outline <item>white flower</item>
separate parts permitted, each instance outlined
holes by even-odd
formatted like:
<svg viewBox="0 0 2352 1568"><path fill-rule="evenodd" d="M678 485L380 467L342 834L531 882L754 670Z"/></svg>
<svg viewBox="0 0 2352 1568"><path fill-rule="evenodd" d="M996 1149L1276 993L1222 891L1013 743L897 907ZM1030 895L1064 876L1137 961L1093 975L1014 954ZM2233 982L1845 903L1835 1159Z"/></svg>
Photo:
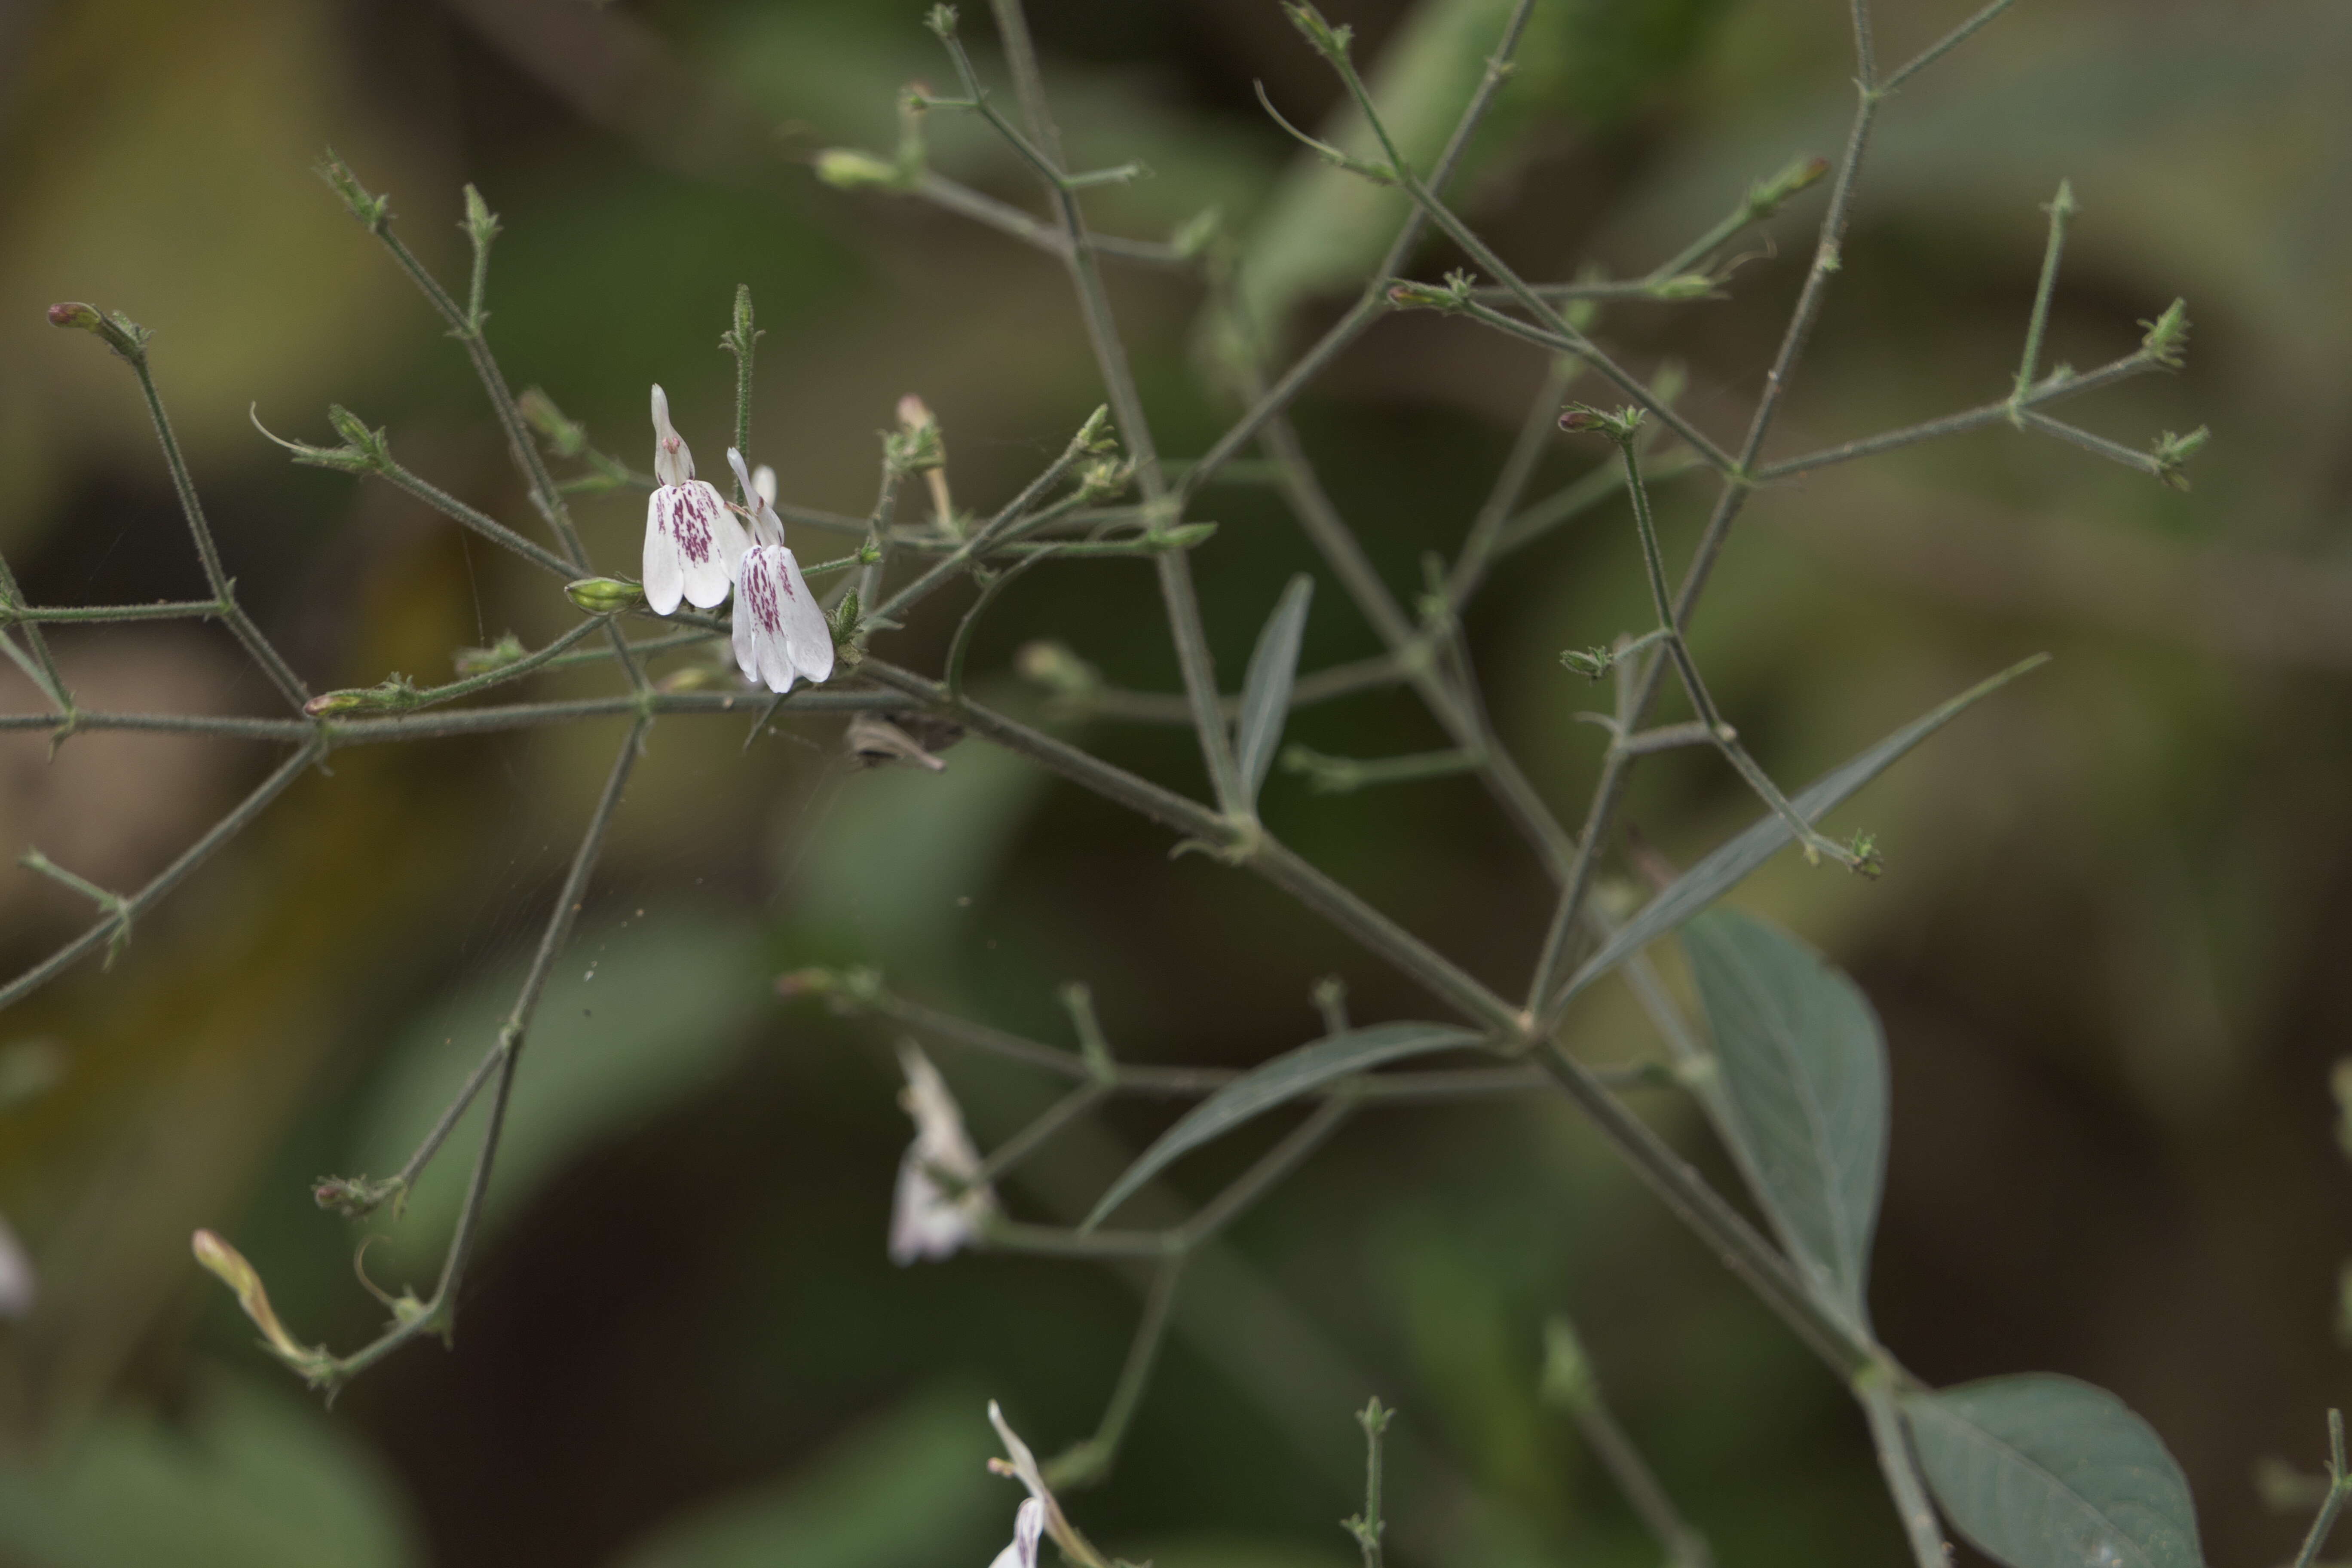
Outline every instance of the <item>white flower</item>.
<svg viewBox="0 0 2352 1568"><path fill-rule="evenodd" d="M832 673L835 657L831 629L782 536L782 524L772 508L773 474L763 466L757 479L747 472L741 455L730 447L727 458L745 492L754 498L753 540L735 565L735 600L732 614L732 642L736 659L746 679L762 682L779 695L789 690L796 679L823 683Z"/></svg>
<svg viewBox="0 0 2352 1568"><path fill-rule="evenodd" d="M1014 1538L994 1559L990 1568L1036 1568L1040 1541L1044 1531L1045 1520L1045 1507L1035 1497L1024 1500L1016 1513Z"/></svg>
<svg viewBox="0 0 2352 1568"><path fill-rule="evenodd" d="M643 584L649 606L661 616L674 613L682 598L700 608L713 607L726 598L749 540L715 488L696 479L690 451L671 424L666 393L656 384L651 390L651 413L656 437L655 468L658 484L649 498L643 563Z"/></svg>
<svg viewBox="0 0 2352 1568"><path fill-rule="evenodd" d="M31 1261L18 1240L4 1218L0 1218L0 1318L20 1320L29 1313L36 1300L37 1282Z"/></svg>
<svg viewBox="0 0 2352 1568"><path fill-rule="evenodd" d="M908 1082L900 1102L916 1123L917 1133L899 1167L887 1251L893 1261L903 1266L919 1258L942 1259L976 1239L981 1226L995 1212L992 1193L984 1185L971 1185L952 1196L932 1174L933 1170L967 1182L979 1176L981 1161L963 1127L961 1114L939 1073L915 1046L902 1042L899 1055Z"/></svg>

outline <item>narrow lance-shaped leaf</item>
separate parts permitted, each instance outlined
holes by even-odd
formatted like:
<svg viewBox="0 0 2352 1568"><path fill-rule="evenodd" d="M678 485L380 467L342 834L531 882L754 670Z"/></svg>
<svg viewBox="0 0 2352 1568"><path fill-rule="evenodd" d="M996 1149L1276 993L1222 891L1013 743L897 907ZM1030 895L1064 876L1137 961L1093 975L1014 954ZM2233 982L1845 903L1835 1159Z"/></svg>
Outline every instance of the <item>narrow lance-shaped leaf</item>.
<svg viewBox="0 0 2352 1568"><path fill-rule="evenodd" d="M2076 1380L2049 1373L1997 1377L1904 1400L1903 1409L1929 1485L1954 1528L1979 1551L2011 1568L2200 1568L2202 1561L2192 1500L2181 1471L2154 1430L2112 1394Z"/></svg>
<svg viewBox="0 0 2352 1568"><path fill-rule="evenodd" d="M1883 1031L1870 1004L1851 980L1802 943L1771 926L1730 910L1714 910L1690 923L1683 938L1716 1045L1722 1092L1717 1099L1724 1137L1817 1301L1860 1330L1867 1327L1866 1288L1870 1247L1881 1195L1888 1133L1888 1082Z"/></svg>
<svg viewBox="0 0 2352 1568"><path fill-rule="evenodd" d="M1694 866L1645 905L1571 975L1551 1000L1552 1011L1642 947L1682 926L1759 866L1792 837L1790 826L1777 813L1769 813ZM2048 661L2049 655L2040 653L1966 690L1822 777L1790 800L1804 820L1814 822L1965 709L2017 678Z"/></svg>
<svg viewBox="0 0 2352 1568"><path fill-rule="evenodd" d="M1087 1216L1086 1228L1094 1226L1173 1160L1255 1116L1344 1077L1410 1057L1481 1045L1486 1037L1462 1027L1426 1022L1391 1022L1331 1036L1276 1057L1226 1085L1179 1120L1123 1173Z"/></svg>
<svg viewBox="0 0 2352 1568"><path fill-rule="evenodd" d="M1277 750L1286 725L1305 626L1314 586L1312 578L1303 574L1293 577L1262 630L1247 668L1236 729L1235 753L1245 802L1253 811Z"/></svg>

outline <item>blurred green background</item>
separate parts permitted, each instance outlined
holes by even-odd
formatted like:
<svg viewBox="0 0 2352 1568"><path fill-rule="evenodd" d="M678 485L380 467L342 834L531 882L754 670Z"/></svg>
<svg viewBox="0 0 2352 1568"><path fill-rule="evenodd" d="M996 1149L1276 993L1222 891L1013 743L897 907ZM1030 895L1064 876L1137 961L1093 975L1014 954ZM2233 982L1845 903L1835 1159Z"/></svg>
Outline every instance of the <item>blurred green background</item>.
<svg viewBox="0 0 2352 1568"><path fill-rule="evenodd" d="M0 1326L0 1562L70 1568L120 1563L794 1565L982 1563L1008 1523L982 1410L989 1396L1044 1452L1094 1426L1139 1307L1133 1281L1089 1266L982 1256L895 1270L882 1255L892 1174L906 1139L888 1035L778 1004L776 970L816 962L883 963L896 988L1066 1044L1057 983L1083 978L1129 1060L1247 1064L1316 1030L1310 984L1338 973L1360 1022L1431 1005L1257 883L976 744L945 772L845 773L811 721L747 752L739 721L663 723L640 772L526 1066L455 1354L414 1347L354 1384L330 1414L254 1349L185 1238L200 1224L229 1236L304 1339L348 1347L382 1316L352 1276L353 1227L314 1208L320 1172L383 1172L488 1041L620 731L613 724L342 753L142 923L112 973L79 970L0 1019L0 1042L53 1041L65 1068L47 1093L0 1113L0 1206L36 1254L43 1295L23 1322ZM1839 819L1877 832L1890 872L1867 884L1783 857L1735 898L1830 952L1887 1019L1895 1133L1874 1300L1883 1335L1924 1376L2057 1369L2103 1383L2146 1414L2181 1457L2215 1562L2278 1560L2303 1523L2264 1506L2259 1461L2315 1463L2347 1352L2335 1335L2351 1184L2325 1089L2352 1019L2352 15L2330 0L2032 0L1890 106L1828 313L1775 442L1789 452L1996 397L2007 387L2042 251L2042 203L2069 176L2081 204L2051 332L2051 354L2086 367L2126 353L2176 293L2198 335L2179 378L2138 380L2069 416L2132 444L2209 423L2215 437L2183 493L2004 429L1774 490L1752 506L1698 626L1699 654L1738 725L1783 779L1807 778L1986 673L2038 649L2058 656L1874 786ZM897 396L917 391L939 412L959 498L1010 496L1099 399L1061 269L944 214L819 186L804 163L818 146L887 146L900 83L949 80L917 7L866 0L26 0L0 10L0 543L39 603L191 596L201 590L136 393L96 344L47 327L52 300L88 298L153 327L159 376L246 599L318 686L447 679L449 650L513 630L535 643L573 618L542 581L394 493L289 466L247 420L324 439L324 404L385 426L405 462L500 517L529 509L457 349L310 170L333 144L446 276L463 268L459 188L478 184L507 226L494 266L493 345L517 385L538 384L639 465L647 382L715 472L732 368L715 343L740 281L765 327L755 456L790 500L857 513ZM1108 1547L1171 1568L1351 1563L1361 1454L1350 1413L1368 1394L1402 1406L1396 1553L1412 1563L1643 1564L1657 1556L1538 1385L1542 1322L1576 1316L1604 1384L1724 1563L1896 1562L1904 1550L1857 1413L1799 1346L1549 1100L1368 1114L1242 1225L1191 1276L1174 1336L1109 1487L1073 1506ZM1463 203L1537 277L1649 267L1792 155L1835 153L1851 102L1843 7L1828 0L1544 0L1525 67ZM1336 88L1268 0L1036 0L1033 17L1079 163L1142 158L1157 177L1091 203L1098 222L1160 237L1220 205L1295 342L1339 308L1394 197L1336 193L1269 128L1254 81L1303 124ZM1298 416L1330 488L1401 595L1423 551L1452 553L1538 385L1536 351L1433 316L1387 321L1344 356ZM1465 780L1318 798L1277 773L1268 817L1278 831L1497 984L1517 984L1549 899L1538 869ZM29 845L110 886L132 886L275 760L272 748L104 733L0 738L0 852ZM1601 733L1569 716L1595 696L1555 660L1648 615L1622 509L1604 509L1512 562L1471 622L1500 731L1563 813L1580 813ZM1624 309L1602 337L1639 366L1687 365L1702 426L1736 433L1769 356L1818 217L1817 191L1738 272L1732 300ZM992 699L1037 708L1005 670L1033 637L1064 638L1118 682L1175 683L1150 574L1133 562L1062 564L1031 574L995 610L974 654ZM268 699L217 628L116 628L54 639L93 707L260 712ZM1286 574L1315 562L1267 492L1210 490L1197 512L1224 526L1195 557L1230 683ZM1114 279L1164 451L1213 440L1230 415L1190 361L1198 295L1180 279ZM1490 40L1496 0L1332 5L1376 63L1418 50L1420 89L1453 101ZM1711 758L1679 753L1643 769L1628 813L1647 843L1686 862L1755 812ZM1157 1125L1149 1106L1068 1136L1006 1190L1016 1212L1068 1218ZM1443 743L1407 696L1391 693L1303 712L1293 735L1322 750L1370 756ZM1044 1105L1054 1085L937 1047L984 1145ZM88 918L30 873L0 872L0 958L33 962ZM430 1184L366 1265L379 1281L428 1285L455 1195ZM1021 170L969 127L933 116L939 166L1026 204ZM1198 788L1181 732L1085 728L1129 765ZM1309 667L1372 651L1328 580L1308 631ZM633 572L642 508L625 497L583 509L593 547ZM1613 995L1576 1016L1595 1055L1648 1049L1643 1025ZM1886 5L1881 55L1907 56L1959 13ZM951 606L889 639L888 657L936 668ZM1675 557L1697 528L1696 489L1661 492ZM1204 1194L1264 1137L1178 1169ZM1661 1122L1727 1182L1693 1117L1670 1100ZM1563 443L1533 494L1596 459Z"/></svg>

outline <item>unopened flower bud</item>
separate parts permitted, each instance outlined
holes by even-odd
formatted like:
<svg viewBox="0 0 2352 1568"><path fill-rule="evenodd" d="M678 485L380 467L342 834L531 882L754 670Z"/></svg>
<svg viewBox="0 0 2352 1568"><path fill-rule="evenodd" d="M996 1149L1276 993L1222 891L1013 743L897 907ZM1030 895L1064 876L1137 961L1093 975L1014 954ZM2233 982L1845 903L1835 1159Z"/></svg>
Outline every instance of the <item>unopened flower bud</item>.
<svg viewBox="0 0 2352 1568"><path fill-rule="evenodd" d="M608 577L592 577L572 582L565 586L566 595L580 609L593 615L614 615L625 612L645 603L645 593L641 584Z"/></svg>
<svg viewBox="0 0 2352 1568"><path fill-rule="evenodd" d="M1045 688L1065 699L1081 699L1099 689L1102 683L1100 672L1061 642L1041 639L1023 644L1014 655L1013 667L1021 677Z"/></svg>
<svg viewBox="0 0 2352 1568"><path fill-rule="evenodd" d="M1796 160L1768 179L1750 187L1747 203L1748 216L1753 220L1769 216L1794 195L1820 181L1829 174L1832 165L1825 158L1812 156Z"/></svg>
<svg viewBox="0 0 2352 1568"><path fill-rule="evenodd" d="M459 226L466 231L474 245L478 247L486 247L501 230L501 226L496 214L490 210L477 187L469 182L463 189L466 216Z"/></svg>
<svg viewBox="0 0 2352 1568"><path fill-rule="evenodd" d="M110 315L85 302L67 301L49 306L47 316L53 326L87 331L100 338L117 353L128 359L140 359L150 333L119 311Z"/></svg>
<svg viewBox="0 0 2352 1568"><path fill-rule="evenodd" d="M535 386L525 390L518 399L519 409L527 423L541 435L554 456L568 458L578 457L586 447L586 433L583 426L564 415L543 390Z"/></svg>
<svg viewBox="0 0 2352 1568"><path fill-rule="evenodd" d="M2141 352L2155 362L2168 368L2179 368L2184 362L2183 353L2189 331L2184 300L2177 299L2155 321L2140 322L2146 331Z"/></svg>
<svg viewBox="0 0 2352 1568"><path fill-rule="evenodd" d="M1587 649L1564 649L1559 657L1564 667L1596 682L1606 676L1615 662L1615 656L1611 649L1596 647Z"/></svg>
<svg viewBox="0 0 2352 1568"><path fill-rule="evenodd" d="M1628 406L1612 413L1584 405L1572 405L1559 416L1559 426L1565 433L1599 433L1622 442L1630 440L1642 423L1643 414L1639 407Z"/></svg>
<svg viewBox="0 0 2352 1568"><path fill-rule="evenodd" d="M1590 1363L1571 1323L1564 1317L1553 1317L1545 1323L1545 1356L1539 1388L1542 1400L1557 1408L1572 1412L1589 1407L1596 1393Z"/></svg>
<svg viewBox="0 0 2352 1568"><path fill-rule="evenodd" d="M1222 208L1213 205L1197 214L1179 226L1171 237L1170 247L1180 258L1190 259L1203 254L1223 230Z"/></svg>
<svg viewBox="0 0 2352 1568"><path fill-rule="evenodd" d="M508 631L496 643L487 647L466 647L456 650L452 657L453 667L460 676L476 676L505 668L525 658L527 650L516 634Z"/></svg>
<svg viewBox="0 0 2352 1568"><path fill-rule="evenodd" d="M385 428L372 429L352 412L339 405L331 405L328 410L330 423L353 455L372 467L380 466L389 460L388 437Z"/></svg>
<svg viewBox="0 0 2352 1568"><path fill-rule="evenodd" d="M1352 36L1351 28L1345 26L1333 27L1312 5L1301 3L1297 0L1286 0L1284 10L1290 19L1318 51L1335 62L1343 60L1348 53Z"/></svg>
<svg viewBox="0 0 2352 1568"><path fill-rule="evenodd" d="M311 1382L322 1381L331 1369L328 1356L320 1349L305 1346L294 1340L277 1317L259 1276L243 1256L214 1232L201 1228L192 1235L192 1250L198 1263L229 1287L236 1295L243 1311L262 1333L268 1348Z"/></svg>
<svg viewBox="0 0 2352 1568"><path fill-rule="evenodd" d="M305 713L315 718L336 716L353 712L399 710L415 705L419 693L406 676L395 673L373 688L333 690L310 699L304 705Z"/></svg>
<svg viewBox="0 0 2352 1568"><path fill-rule="evenodd" d="M897 165L872 153L851 148L828 148L816 153L813 166L818 178L828 184L842 190L879 189L897 189L903 184Z"/></svg>
<svg viewBox="0 0 2352 1568"><path fill-rule="evenodd" d="M342 200L352 216L372 231L381 233L389 218L389 197L372 195L360 184L352 170L330 148L317 171Z"/></svg>

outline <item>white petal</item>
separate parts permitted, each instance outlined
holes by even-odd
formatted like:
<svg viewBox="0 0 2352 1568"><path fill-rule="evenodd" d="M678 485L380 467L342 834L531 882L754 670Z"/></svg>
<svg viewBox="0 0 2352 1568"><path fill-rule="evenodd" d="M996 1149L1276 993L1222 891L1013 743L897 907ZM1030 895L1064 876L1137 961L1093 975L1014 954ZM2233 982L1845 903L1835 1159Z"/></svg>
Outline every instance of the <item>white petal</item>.
<svg viewBox="0 0 2352 1568"><path fill-rule="evenodd" d="M827 680L833 671L835 653L830 626L819 604L810 590L791 550L780 549L787 593L782 605L783 642L793 668L802 678L816 684Z"/></svg>
<svg viewBox="0 0 2352 1568"><path fill-rule="evenodd" d="M759 677L754 623L748 607L749 595L744 585L744 578L758 566L758 552L747 552L739 563L731 616L731 638L733 654L745 680L757 680Z"/></svg>
<svg viewBox="0 0 2352 1568"><path fill-rule="evenodd" d="M937 1260L948 1258L974 1239L974 1229L960 1205L950 1201L928 1172L919 1145L910 1146L902 1159L896 1185L888 1243L888 1257L902 1267L919 1260Z"/></svg>
<svg viewBox="0 0 2352 1568"><path fill-rule="evenodd" d="M651 410L656 437L655 471L657 479L665 486L679 485L693 478L694 468L691 453L671 422L667 396L661 386L655 383L651 394Z"/></svg>
<svg viewBox="0 0 2352 1568"><path fill-rule="evenodd" d="M37 1290L35 1273L29 1258L4 1218L0 1218L0 1318L20 1320L29 1313L36 1300Z"/></svg>
<svg viewBox="0 0 2352 1568"><path fill-rule="evenodd" d="M649 606L658 615L668 616L676 611L682 596L684 579L677 544L667 529L664 515L666 489L657 489L649 499L643 557L643 584Z"/></svg>
<svg viewBox="0 0 2352 1568"><path fill-rule="evenodd" d="M1036 1568L1038 1550L1045 1526L1044 1504L1033 1497L1024 1500L1016 1513L1014 1540L993 1561L991 1568Z"/></svg>
<svg viewBox="0 0 2352 1568"><path fill-rule="evenodd" d="M772 505L779 494L776 473L772 467L762 464L752 472L752 490L763 500Z"/></svg>
<svg viewBox="0 0 2352 1568"><path fill-rule="evenodd" d="M705 481L689 480L682 484L659 486L653 493L649 506L649 527L662 532L673 544L686 600L698 607L712 607L725 600L731 586L734 568L747 542L715 489Z"/></svg>
<svg viewBox="0 0 2352 1568"><path fill-rule="evenodd" d="M728 459L744 493L751 498L754 516L751 542L764 545L782 545L783 542L782 523L772 509L774 488L773 471L763 466L758 472L767 478L767 489L761 492L754 476L748 473L742 457L734 447L729 447Z"/></svg>
<svg viewBox="0 0 2352 1568"><path fill-rule="evenodd" d="M1040 1503L1042 1522L1042 1506L1051 1494L1045 1486L1039 1468L1031 1449L1013 1430L1003 1416L998 1403L992 1399L988 1405L989 1419L1007 1450L1007 1458L1015 1475L1031 1492L1031 1500Z"/></svg>
<svg viewBox="0 0 2352 1568"><path fill-rule="evenodd" d="M735 640L738 661L747 679L761 680L780 695L793 685L793 673L782 647L783 610L780 594L784 582L778 547L754 546L745 552L737 575L738 595L734 615Z"/></svg>

